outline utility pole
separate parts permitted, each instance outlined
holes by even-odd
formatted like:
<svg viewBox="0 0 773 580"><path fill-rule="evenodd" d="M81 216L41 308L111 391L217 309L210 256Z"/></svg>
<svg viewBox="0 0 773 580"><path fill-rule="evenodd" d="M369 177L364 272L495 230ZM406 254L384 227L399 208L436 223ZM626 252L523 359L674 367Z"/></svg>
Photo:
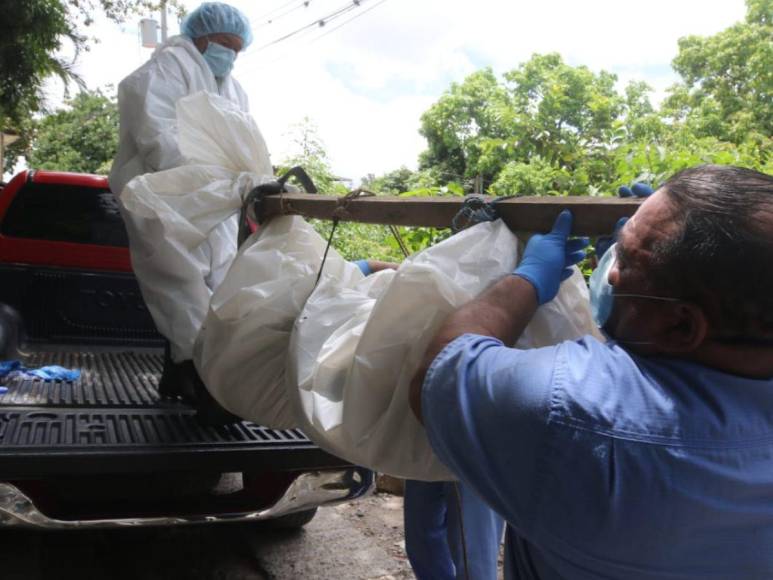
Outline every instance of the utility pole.
<svg viewBox="0 0 773 580"><path fill-rule="evenodd" d="M162 43L166 42L168 34L167 21L167 13L166 6L167 0L162 0L160 7L161 11L161 39Z"/></svg>

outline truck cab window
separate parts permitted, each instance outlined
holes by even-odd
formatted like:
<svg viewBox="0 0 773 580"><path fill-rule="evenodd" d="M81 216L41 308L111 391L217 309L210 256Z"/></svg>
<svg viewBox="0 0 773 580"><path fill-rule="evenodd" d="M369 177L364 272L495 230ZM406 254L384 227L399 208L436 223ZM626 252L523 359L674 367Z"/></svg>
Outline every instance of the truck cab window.
<svg viewBox="0 0 773 580"><path fill-rule="evenodd" d="M7 212L0 231L6 236L54 241L124 247L128 246L128 239L117 201L112 193L107 190L79 186L28 182L19 192Z"/></svg>

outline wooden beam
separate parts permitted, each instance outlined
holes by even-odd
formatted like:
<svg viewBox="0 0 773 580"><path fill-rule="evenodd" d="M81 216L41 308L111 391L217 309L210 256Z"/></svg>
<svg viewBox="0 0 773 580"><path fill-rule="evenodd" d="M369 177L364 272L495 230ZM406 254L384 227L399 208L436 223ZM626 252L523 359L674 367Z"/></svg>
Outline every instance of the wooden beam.
<svg viewBox="0 0 773 580"><path fill-rule="evenodd" d="M464 197L401 197L393 196L359 197L345 202L340 197L312 194L283 194L281 198L277 196L267 196L264 200L265 217L293 213L320 219L333 219L335 214L343 221L410 226L450 227L453 218L462 206ZM558 213L565 208L571 209L574 217L573 234L590 236L609 234L619 218L631 216L642 201L636 198L596 197L578 197L521 197L499 201L499 214L512 230L526 232L546 232L550 229Z"/></svg>

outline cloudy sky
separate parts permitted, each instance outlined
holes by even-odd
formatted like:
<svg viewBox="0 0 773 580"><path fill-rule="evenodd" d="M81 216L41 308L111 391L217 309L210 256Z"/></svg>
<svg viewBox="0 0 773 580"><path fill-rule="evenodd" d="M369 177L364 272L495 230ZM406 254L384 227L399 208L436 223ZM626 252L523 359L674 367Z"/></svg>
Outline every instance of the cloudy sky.
<svg viewBox="0 0 773 580"><path fill-rule="evenodd" d="M307 115L317 123L337 174L356 180L369 173L379 174L403 165L413 168L424 143L418 132L419 117L450 85L481 67L490 66L499 73L512 69L536 52L558 51L569 63L617 73L622 84L632 79L648 81L660 96L675 79L670 67L680 37L691 34L708 36L744 18L744 0L647 0L359 0L359 6L321 27L316 25L269 47L264 46L353 3L349 0L231 0L252 20L256 39L252 46L238 57L234 73L250 96L252 111L265 136L275 163L290 152L289 128ZM117 83L150 56L150 49L139 48L137 18L120 26L99 20L90 32L101 41L79 59L77 68L91 88ZM170 34L180 31L176 19L170 17ZM184 4L192 10L199 2L185 0ZM50 98L57 99L55 87Z"/></svg>

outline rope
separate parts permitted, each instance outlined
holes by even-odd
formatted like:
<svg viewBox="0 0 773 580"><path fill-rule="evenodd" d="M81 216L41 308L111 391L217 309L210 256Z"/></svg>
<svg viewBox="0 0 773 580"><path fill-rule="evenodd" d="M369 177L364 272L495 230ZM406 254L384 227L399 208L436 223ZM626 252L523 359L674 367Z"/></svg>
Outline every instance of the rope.
<svg viewBox="0 0 773 580"><path fill-rule="evenodd" d="M339 222L339 218L334 218L331 230L328 238L327 243L314 285L314 289L318 284L320 279L325 265L329 250L332 244L333 237L336 229Z"/></svg>
<svg viewBox="0 0 773 580"><path fill-rule="evenodd" d="M397 242L399 247L403 254L405 258L409 257L410 253L407 247L404 242L397 226L390 224L388 227Z"/></svg>
<svg viewBox="0 0 773 580"><path fill-rule="evenodd" d="M376 193L360 188L351 191L337 200L337 206L332 213L332 227L318 272L314 286L316 288L322 274L333 239L337 227L340 220L348 217L347 209L351 201L360 197L375 196Z"/></svg>
<svg viewBox="0 0 773 580"><path fill-rule="evenodd" d="M474 194L466 196L462 206L452 220L451 228L453 233L457 233L466 228L482 222L493 221L499 218L497 204L503 200L512 198L517 196L509 196L497 197L493 201L489 202L485 196Z"/></svg>

